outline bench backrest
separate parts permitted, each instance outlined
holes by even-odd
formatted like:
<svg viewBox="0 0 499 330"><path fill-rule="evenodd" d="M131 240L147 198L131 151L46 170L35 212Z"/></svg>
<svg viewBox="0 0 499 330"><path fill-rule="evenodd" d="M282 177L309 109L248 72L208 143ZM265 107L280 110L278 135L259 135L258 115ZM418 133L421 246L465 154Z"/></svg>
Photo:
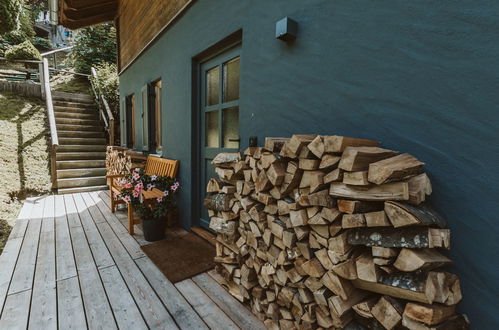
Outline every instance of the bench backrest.
<svg viewBox="0 0 499 330"><path fill-rule="evenodd" d="M179 161L152 156L148 156L145 167L145 174L150 175L168 176L174 178L175 178L177 174L179 165Z"/></svg>

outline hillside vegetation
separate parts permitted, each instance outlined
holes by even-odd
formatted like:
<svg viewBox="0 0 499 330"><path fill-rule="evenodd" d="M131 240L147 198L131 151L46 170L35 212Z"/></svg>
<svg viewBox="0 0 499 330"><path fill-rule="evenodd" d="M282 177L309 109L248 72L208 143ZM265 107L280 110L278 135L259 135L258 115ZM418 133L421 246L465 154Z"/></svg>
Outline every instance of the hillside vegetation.
<svg viewBox="0 0 499 330"><path fill-rule="evenodd" d="M51 186L48 148L49 144L49 135L45 108L41 100L21 97L13 94L0 93L0 167L2 171L0 179L0 254L10 231L10 227L15 221L23 202L26 197L44 194L49 192Z"/></svg>

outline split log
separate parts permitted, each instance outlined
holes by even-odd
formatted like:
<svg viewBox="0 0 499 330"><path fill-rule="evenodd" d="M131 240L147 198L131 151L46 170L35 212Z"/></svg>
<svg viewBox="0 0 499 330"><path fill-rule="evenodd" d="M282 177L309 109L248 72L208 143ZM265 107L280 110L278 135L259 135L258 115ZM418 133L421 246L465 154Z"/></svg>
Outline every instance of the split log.
<svg viewBox="0 0 499 330"><path fill-rule="evenodd" d="M261 166L261 168L265 170L269 168L270 166L271 165L277 161L277 157L272 153L268 152L266 152L262 154L262 155L259 162Z"/></svg>
<svg viewBox="0 0 499 330"><path fill-rule="evenodd" d="M322 136L319 136L319 135L315 137L315 139L310 142L307 146L308 148L316 157L321 158L322 158L323 154L324 154L325 148Z"/></svg>
<svg viewBox="0 0 499 330"><path fill-rule="evenodd" d="M318 170L319 168L320 160L316 159L310 159L300 158L299 161L299 169L306 170Z"/></svg>
<svg viewBox="0 0 499 330"><path fill-rule="evenodd" d="M353 285L357 288L402 299L430 304L434 302L441 303L448 305L456 305L462 298L459 279L456 275L445 272L430 272L426 274L414 272L415 273L406 273L380 276L379 282L371 282L358 279L352 281Z"/></svg>
<svg viewBox="0 0 499 330"><path fill-rule="evenodd" d="M372 315L387 329L389 330L393 329L399 325L402 321L403 307L402 303L391 297L386 295L381 298L371 310Z"/></svg>
<svg viewBox="0 0 499 330"><path fill-rule="evenodd" d="M470 326L469 322L464 315L458 315L454 316L443 322L437 325L431 326L427 326L424 324L416 321L409 318L404 315L402 321L402 325L407 328L413 330L469 330Z"/></svg>
<svg viewBox="0 0 499 330"><path fill-rule="evenodd" d="M323 177L324 184L328 184L334 182L339 182L343 180L343 177L344 171L340 169L336 168L324 176L324 179Z"/></svg>
<svg viewBox="0 0 499 330"><path fill-rule="evenodd" d="M349 233L346 231L334 237L331 237L328 241L328 246L329 250L336 252L340 254L346 254L351 248L351 246L348 241L349 241Z"/></svg>
<svg viewBox="0 0 499 330"><path fill-rule="evenodd" d="M372 255L373 257L386 258L392 258L398 256L399 251L398 250L393 248L389 248L373 246L372 249Z"/></svg>
<svg viewBox="0 0 499 330"><path fill-rule="evenodd" d="M312 193L318 190L324 183L323 179L324 175L325 174L321 171L303 171L303 173L299 186L299 188L310 188L310 192Z"/></svg>
<svg viewBox="0 0 499 330"><path fill-rule="evenodd" d="M358 303L353 306L352 307L355 312L360 316L364 318L373 318L371 311L378 301L378 297L372 297L368 299Z"/></svg>
<svg viewBox="0 0 499 330"><path fill-rule="evenodd" d="M258 175L257 179L255 182L255 188L257 192L261 192L270 190L273 187L272 184L268 178L265 171L262 170Z"/></svg>
<svg viewBox="0 0 499 330"><path fill-rule="evenodd" d="M342 136L324 136L324 146L325 152L329 152L336 153L342 152L348 147L361 147L359 146L375 147L379 146L379 142L367 139L353 138L346 137Z"/></svg>
<svg viewBox="0 0 499 330"><path fill-rule="evenodd" d="M363 213L358 213L356 214L344 214L342 218L342 228L346 229L351 228L365 227L366 225L366 220Z"/></svg>
<svg viewBox="0 0 499 330"><path fill-rule="evenodd" d="M348 243L354 245L358 245L388 247L392 247L396 248L400 247L405 248L450 248L450 230L446 229L439 229L420 227L408 227L401 230L393 228L377 228L360 228L352 229L348 234Z"/></svg>
<svg viewBox="0 0 499 330"><path fill-rule="evenodd" d="M409 198L408 203L414 205L418 205L425 201L426 197L432 194L432 188L431 183L428 177L425 173L421 173L423 174L418 175L407 180L409 189Z"/></svg>
<svg viewBox="0 0 499 330"><path fill-rule="evenodd" d="M331 170L337 167L341 158L340 156L329 154L324 154L321 159L319 166L319 169L324 170L328 169Z"/></svg>
<svg viewBox="0 0 499 330"><path fill-rule="evenodd" d="M232 163L238 162L241 158L241 156L239 152L233 153L222 152L222 153L217 154L215 158L213 159L211 163L218 167L232 166Z"/></svg>
<svg viewBox="0 0 499 330"><path fill-rule="evenodd" d="M222 188L227 185L227 184L217 179L213 178L208 181L206 192L209 193L217 193L221 192Z"/></svg>
<svg viewBox="0 0 499 330"><path fill-rule="evenodd" d="M204 206L208 209L218 211L230 211L231 207L231 201L233 197L233 195L221 194L213 194L207 196L204 201Z"/></svg>
<svg viewBox="0 0 499 330"><path fill-rule="evenodd" d="M325 270L318 259L314 258L302 264L301 266L305 273L312 277L321 277L326 272Z"/></svg>
<svg viewBox="0 0 499 330"><path fill-rule="evenodd" d="M399 181L404 179L421 173L425 164L408 153L402 154L376 162L369 165L369 172L368 177L370 183L380 184L392 181Z"/></svg>
<svg viewBox="0 0 499 330"><path fill-rule="evenodd" d="M395 156L399 154L397 151L390 150L377 147L347 147L344 151L341 159L339 163L338 167L346 171L363 171L368 170L370 164L388 158Z"/></svg>
<svg viewBox="0 0 499 330"><path fill-rule="evenodd" d="M321 279L321 282L330 290L335 294L339 296L344 300L347 300L355 290L351 283L349 281L337 276L334 272L328 270Z"/></svg>
<svg viewBox="0 0 499 330"><path fill-rule="evenodd" d="M417 207L404 203L399 202L387 201L384 208L385 212L390 220L390 221L395 228L400 227L413 225L436 226L444 229L446 225L446 221L433 210L426 205L421 205Z"/></svg>
<svg viewBox="0 0 499 330"><path fill-rule="evenodd" d="M279 162L274 162L269 168L267 171L267 176L272 185L276 186L280 186L283 182L286 174L285 169L283 163Z"/></svg>
<svg viewBox="0 0 499 330"><path fill-rule="evenodd" d="M287 149L293 154L297 156L303 146L307 145L315 139L317 135L313 134L294 134L286 145Z"/></svg>
<svg viewBox="0 0 499 330"><path fill-rule="evenodd" d="M380 276L380 272L378 267L373 261L373 257L368 254L363 254L356 259L356 268L357 278L364 281L377 282Z"/></svg>
<svg viewBox="0 0 499 330"><path fill-rule="evenodd" d="M343 262L333 265L331 269L334 273L341 277L350 280L358 279L357 278L356 260L354 258L350 258Z"/></svg>
<svg viewBox="0 0 499 330"><path fill-rule="evenodd" d="M437 304L433 304L431 305L425 304L407 303L404 312L404 316L416 321L423 323L427 325L436 325L442 323L455 314L455 305L449 306Z"/></svg>
<svg viewBox="0 0 499 330"><path fill-rule="evenodd" d="M327 189L325 189L308 195L304 195L297 199L297 203L302 206L320 206L324 207L331 208L335 206L335 202L333 198L329 195L329 193Z"/></svg>
<svg viewBox="0 0 499 330"><path fill-rule="evenodd" d="M340 212L352 214L353 213L361 213L379 211L383 210L384 206L383 202L356 201L354 200L341 200L341 199L337 201L338 209Z"/></svg>
<svg viewBox="0 0 499 330"><path fill-rule="evenodd" d="M334 223L337 220L341 219L341 216L342 214L338 209L334 208L323 207L321 211L321 217L326 220L330 223Z"/></svg>
<svg viewBox="0 0 499 330"><path fill-rule="evenodd" d="M328 299L329 307L333 318L338 318L351 311L354 305L365 299L368 294L367 292L360 290L354 289L346 300L343 299L339 296L333 296Z"/></svg>
<svg viewBox="0 0 499 330"><path fill-rule="evenodd" d="M236 232L236 224L238 224L234 221L225 221L224 219L216 217L212 217L210 220L210 224L209 227L216 232L230 236L234 235Z"/></svg>
<svg viewBox="0 0 499 330"><path fill-rule="evenodd" d="M364 214L366 221L366 226L371 227L384 227L391 226L391 224L389 220L384 211L378 211L376 212L369 212Z"/></svg>
<svg viewBox="0 0 499 330"><path fill-rule="evenodd" d="M434 249L409 249L404 248L400 252L394 264L394 265L398 270L406 272L411 272L419 270L429 270L437 268L446 265L450 264L452 261Z"/></svg>
<svg viewBox="0 0 499 330"><path fill-rule="evenodd" d="M332 269L334 265L333 264L329 258L327 249L324 248L316 251L315 250L315 255L316 257L325 269L330 270Z"/></svg>
<svg viewBox="0 0 499 330"><path fill-rule="evenodd" d="M313 293L314 299L317 304L321 306L328 306L328 300L333 294L329 289L325 287L322 287L314 291L312 291Z"/></svg>
<svg viewBox="0 0 499 330"><path fill-rule="evenodd" d="M409 200L409 191L407 182L399 182L389 183L377 186L360 187L350 186L343 183L338 183L334 182L331 183L329 193L333 196L339 198L347 198L370 201L406 200Z"/></svg>
<svg viewBox="0 0 499 330"><path fill-rule="evenodd" d="M344 172L343 179L343 183L346 184L351 185L366 186L370 184L368 180L368 175L367 171L357 171L355 172Z"/></svg>
<svg viewBox="0 0 499 330"><path fill-rule="evenodd" d="M291 226L294 227L303 226L307 224L308 220L307 213L305 209L301 209L301 210L294 211L290 211L290 218Z"/></svg>

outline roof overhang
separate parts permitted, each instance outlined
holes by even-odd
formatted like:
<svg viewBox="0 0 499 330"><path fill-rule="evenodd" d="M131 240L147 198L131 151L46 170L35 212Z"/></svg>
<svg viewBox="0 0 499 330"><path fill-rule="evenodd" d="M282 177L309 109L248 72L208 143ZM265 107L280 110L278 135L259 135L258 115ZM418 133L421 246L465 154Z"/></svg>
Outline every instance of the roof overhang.
<svg viewBox="0 0 499 330"><path fill-rule="evenodd" d="M119 0L58 0L58 20L60 25L70 29L76 29L114 20L118 12Z"/></svg>

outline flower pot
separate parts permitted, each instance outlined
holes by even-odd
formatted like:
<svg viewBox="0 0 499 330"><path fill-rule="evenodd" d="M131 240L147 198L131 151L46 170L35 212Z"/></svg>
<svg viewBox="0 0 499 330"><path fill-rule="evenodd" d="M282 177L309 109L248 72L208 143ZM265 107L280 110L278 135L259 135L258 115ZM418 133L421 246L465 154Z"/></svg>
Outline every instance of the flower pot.
<svg viewBox="0 0 499 330"><path fill-rule="evenodd" d="M166 226L165 217L159 218L152 218L142 219L143 231L144 235L144 239L151 242L160 240L165 238L165 232Z"/></svg>

